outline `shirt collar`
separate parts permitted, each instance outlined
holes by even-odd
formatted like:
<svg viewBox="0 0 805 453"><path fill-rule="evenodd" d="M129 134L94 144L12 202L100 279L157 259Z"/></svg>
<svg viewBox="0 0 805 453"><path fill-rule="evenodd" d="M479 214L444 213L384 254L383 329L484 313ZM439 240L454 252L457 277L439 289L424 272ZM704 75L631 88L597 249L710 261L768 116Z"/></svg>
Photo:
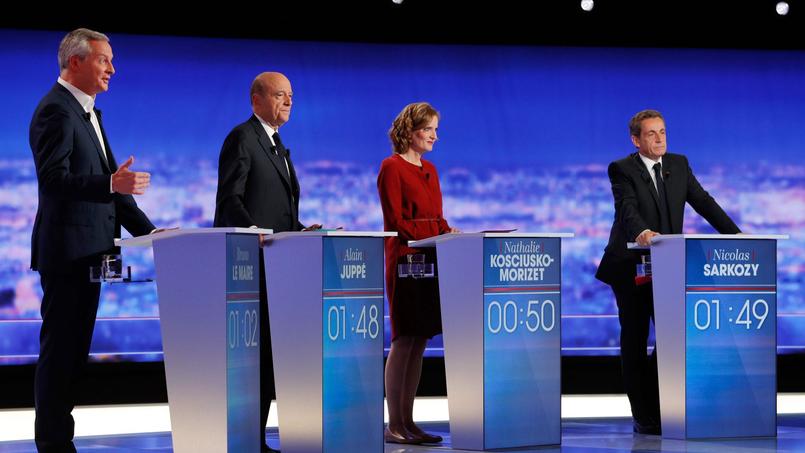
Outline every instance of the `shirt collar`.
<svg viewBox="0 0 805 453"><path fill-rule="evenodd" d="M86 112L90 112L94 107L95 98L85 93L78 88L68 82L60 77L59 76L57 82L68 90L76 99L84 110Z"/></svg>
<svg viewBox="0 0 805 453"><path fill-rule="evenodd" d="M272 143L272 144L276 145L276 143L274 143L273 136L274 133L278 133L278 130L276 130L266 122L258 115L255 112L255 116L259 121L264 128L266 132Z"/></svg>
<svg viewBox="0 0 805 453"><path fill-rule="evenodd" d="M655 161L639 153L638 154L641 160L648 170L651 175L653 176L653 169L654 165L658 162L662 165L662 155L659 160L655 162Z"/></svg>

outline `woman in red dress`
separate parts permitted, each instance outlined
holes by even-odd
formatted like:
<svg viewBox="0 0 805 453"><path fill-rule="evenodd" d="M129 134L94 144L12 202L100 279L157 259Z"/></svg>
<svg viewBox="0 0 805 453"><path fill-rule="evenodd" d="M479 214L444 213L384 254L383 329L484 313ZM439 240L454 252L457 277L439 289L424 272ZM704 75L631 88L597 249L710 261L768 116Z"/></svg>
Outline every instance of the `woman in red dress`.
<svg viewBox="0 0 805 453"><path fill-rule="evenodd" d="M390 422L383 435L388 443L439 443L443 438L425 432L414 423L412 416L413 404L420 378L423 354L428 339L441 333L441 321L439 301L438 282L436 278L398 277L398 264L409 263L409 255L425 255L425 262L436 264L434 249L415 249L407 247L407 242L459 230L451 228L442 216L442 196L435 166L421 157L427 152L431 152L437 137L439 114L432 106L424 102L407 105L395 119L389 133L393 147L393 154L382 162L377 182L383 213L385 231L398 231L398 236L385 239L386 283L392 330L392 341L385 371L385 383Z"/></svg>

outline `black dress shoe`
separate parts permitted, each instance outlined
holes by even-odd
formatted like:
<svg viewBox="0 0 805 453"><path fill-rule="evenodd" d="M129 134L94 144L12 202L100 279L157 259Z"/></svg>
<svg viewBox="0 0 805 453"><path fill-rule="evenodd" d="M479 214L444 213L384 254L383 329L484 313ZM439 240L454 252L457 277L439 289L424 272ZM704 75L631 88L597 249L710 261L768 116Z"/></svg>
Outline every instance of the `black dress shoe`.
<svg viewBox="0 0 805 453"><path fill-rule="evenodd" d="M263 444L261 451L263 453L280 453L280 450L277 450L270 447L266 444Z"/></svg>
<svg viewBox="0 0 805 453"><path fill-rule="evenodd" d="M637 421L633 421L633 432L638 434L649 435L661 435L661 428L659 424L653 423L641 423Z"/></svg>

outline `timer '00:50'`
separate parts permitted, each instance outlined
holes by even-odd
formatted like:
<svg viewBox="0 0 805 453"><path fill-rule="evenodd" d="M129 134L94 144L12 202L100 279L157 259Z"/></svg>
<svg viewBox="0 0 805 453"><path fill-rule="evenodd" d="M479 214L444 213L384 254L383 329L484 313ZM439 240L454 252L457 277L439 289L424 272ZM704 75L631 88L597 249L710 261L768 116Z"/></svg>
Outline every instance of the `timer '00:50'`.
<svg viewBox="0 0 805 453"><path fill-rule="evenodd" d="M510 300L503 303L496 300L491 301L487 308L487 328L490 333L497 334L501 332L514 333L518 327L523 326L530 332L544 331L549 332L553 330L556 324L556 310L554 302L550 298L543 301L535 300L528 300L526 307L518 308L516 301Z"/></svg>

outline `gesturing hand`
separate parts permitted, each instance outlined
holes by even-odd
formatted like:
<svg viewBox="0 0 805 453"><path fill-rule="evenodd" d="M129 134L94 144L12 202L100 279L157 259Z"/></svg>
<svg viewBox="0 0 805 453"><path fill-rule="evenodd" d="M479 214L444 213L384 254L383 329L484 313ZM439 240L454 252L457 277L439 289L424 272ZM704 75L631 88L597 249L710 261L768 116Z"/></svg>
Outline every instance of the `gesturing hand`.
<svg viewBox="0 0 805 453"><path fill-rule="evenodd" d="M134 157L130 156L126 162L124 162L112 176L112 188L113 192L124 194L129 194L140 195L145 193L145 189L150 186L150 174L146 172L135 172L128 169L134 163Z"/></svg>

